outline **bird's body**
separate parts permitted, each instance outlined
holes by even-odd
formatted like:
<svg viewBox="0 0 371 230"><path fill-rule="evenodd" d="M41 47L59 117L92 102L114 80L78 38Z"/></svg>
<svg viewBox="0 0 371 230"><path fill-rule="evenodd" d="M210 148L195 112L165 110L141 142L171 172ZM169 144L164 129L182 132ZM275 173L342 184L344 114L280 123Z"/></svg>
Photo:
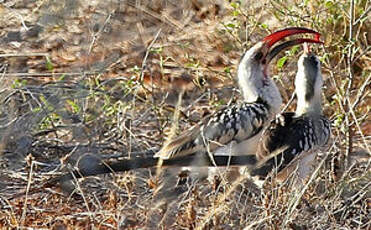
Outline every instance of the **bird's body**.
<svg viewBox="0 0 371 230"><path fill-rule="evenodd" d="M254 176L258 175L263 178L274 169L279 172L294 160L294 158L304 153L305 152L314 150L326 145L329 139L330 133L330 122L323 116L316 116L304 115L298 116L294 113L287 112L281 115L280 121L273 121L270 125L264 132L258 148L258 159L261 163L256 169L252 170L251 175Z"/></svg>
<svg viewBox="0 0 371 230"><path fill-rule="evenodd" d="M163 156L164 159L168 159L174 156L181 156L193 154L197 152L215 152L215 155L243 155L247 151L255 153L256 147L255 149L256 144L252 145L247 142L263 130L263 128L275 114L267 103L261 102L251 103L245 102L243 103L239 103L219 111L197 126L193 127L190 131L186 132L181 136L175 139L165 146L161 151L167 154Z"/></svg>

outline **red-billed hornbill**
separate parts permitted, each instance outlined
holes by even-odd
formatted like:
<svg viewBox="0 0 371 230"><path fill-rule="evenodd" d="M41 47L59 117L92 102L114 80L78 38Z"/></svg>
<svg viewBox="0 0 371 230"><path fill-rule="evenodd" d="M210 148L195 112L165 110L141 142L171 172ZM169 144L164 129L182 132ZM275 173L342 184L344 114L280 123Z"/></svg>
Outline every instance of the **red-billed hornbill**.
<svg viewBox="0 0 371 230"><path fill-rule="evenodd" d="M263 132L261 142L259 143L258 156L260 162L256 168L251 171L251 176L258 176L262 178L266 177L274 168L276 172L279 172L291 163L299 155L295 165L299 178L304 179L310 171L314 159L318 150L326 145L330 137L330 123L328 119L322 115L322 107L321 98L323 79L322 79L320 62L317 56L310 51L309 45L304 44L304 52L300 57L298 61L298 69L295 80L295 92L297 99L297 107L295 113L291 112L287 112L282 114L279 120L273 121L269 127ZM293 164L290 171L281 173L283 180L294 168Z"/></svg>

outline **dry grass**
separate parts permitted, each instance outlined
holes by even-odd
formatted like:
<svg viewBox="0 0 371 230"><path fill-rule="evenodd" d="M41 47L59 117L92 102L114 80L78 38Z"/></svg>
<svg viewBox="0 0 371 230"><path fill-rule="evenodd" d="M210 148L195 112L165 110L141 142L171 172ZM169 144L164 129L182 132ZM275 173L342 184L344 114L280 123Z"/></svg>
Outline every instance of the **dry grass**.
<svg viewBox="0 0 371 230"><path fill-rule="evenodd" d="M371 128L369 113L370 108L371 44L370 2L366 0L354 1L267 1L242 4L225 1L159 1L87 2L51 1L9 1L0 6L0 104L0 228L107 229L359 229L370 229L370 152L369 148ZM159 149L171 132L174 113L179 109L179 130L187 129L201 118L213 112L223 105L233 103L240 98L234 79L237 62L245 50L269 32L287 26L306 26L321 32L326 45L315 50L321 58L325 80L324 99L324 112L332 122L332 144L320 157L318 168L304 187L296 188L287 184L274 184L268 179L263 190L259 191L245 178L213 184L203 181L187 181L181 186L176 187L175 169L163 170L159 175L153 170L143 169L125 173L88 178L73 184L68 183L21 197L13 197L18 193L34 189L59 172L71 170L75 166L88 167L102 160L121 158ZM286 102L291 98L297 59L301 51L296 47L282 54L272 66L271 72ZM177 106L178 96L183 91L182 105Z"/></svg>

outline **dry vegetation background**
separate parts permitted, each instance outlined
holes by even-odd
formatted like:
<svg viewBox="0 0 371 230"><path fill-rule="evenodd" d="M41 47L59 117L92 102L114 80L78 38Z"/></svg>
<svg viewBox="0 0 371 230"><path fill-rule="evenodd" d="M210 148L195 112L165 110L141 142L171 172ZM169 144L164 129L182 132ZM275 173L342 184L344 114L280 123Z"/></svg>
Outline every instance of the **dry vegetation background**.
<svg viewBox="0 0 371 230"><path fill-rule="evenodd" d="M370 1L364 0L243 1L173 0L136 1L18 0L0 1L0 228L71 229L325 229L370 229L370 141L371 125L369 113L370 107L371 44ZM210 184L205 181L190 181L179 187L175 187L176 174L164 170L159 177L154 170L145 169L84 179L78 183L46 189L33 194L15 197L19 193L39 187L43 182L61 172L66 172L76 166L89 167L102 160L111 160L157 150L169 134L179 93L185 91L180 109L179 132L193 125L201 118L223 106L241 99L234 78L239 59L245 50L261 38L274 30L290 26L305 26L321 32L325 45L315 49L321 59L324 78L324 111L332 123L332 139L329 149L320 156L319 166L306 187L297 190L288 184L276 185L267 182L262 192L256 191L247 180ZM291 98L297 61L301 48L295 47L279 56L272 64L271 72L286 103ZM293 110L295 103L287 109Z"/></svg>

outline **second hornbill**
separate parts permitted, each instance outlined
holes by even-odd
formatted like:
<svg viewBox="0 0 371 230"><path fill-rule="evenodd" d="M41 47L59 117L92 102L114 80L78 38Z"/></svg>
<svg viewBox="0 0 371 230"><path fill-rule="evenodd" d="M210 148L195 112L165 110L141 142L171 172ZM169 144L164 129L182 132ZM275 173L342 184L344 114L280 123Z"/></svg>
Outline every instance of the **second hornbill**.
<svg viewBox="0 0 371 230"><path fill-rule="evenodd" d="M304 179L310 171L313 162L318 150L323 147L328 143L331 133L329 120L322 114L322 89L323 81L320 61L316 55L312 53L308 44L304 44L304 52L300 57L298 61L298 69L295 80L295 94L297 98L296 111L283 113L276 121L272 121L270 125L263 133L257 154L260 162L255 169L250 172L250 176L257 176L263 179L274 169L282 178L277 179L284 179L289 176L292 170L296 170L299 178ZM297 164L291 164L291 169L286 168L298 155ZM288 170L280 171L285 168Z"/></svg>

